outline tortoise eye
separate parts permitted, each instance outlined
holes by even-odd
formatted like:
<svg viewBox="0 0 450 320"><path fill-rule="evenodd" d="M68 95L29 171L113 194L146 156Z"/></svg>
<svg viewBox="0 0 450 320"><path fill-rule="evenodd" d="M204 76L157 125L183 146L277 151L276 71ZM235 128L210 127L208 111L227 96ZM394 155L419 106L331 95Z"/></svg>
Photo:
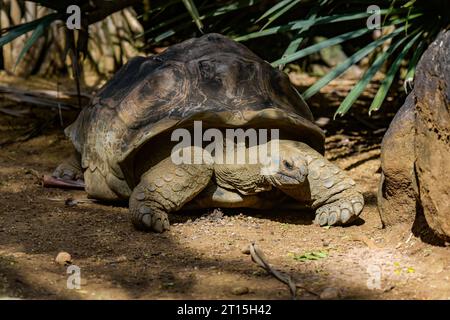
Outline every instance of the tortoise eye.
<svg viewBox="0 0 450 320"><path fill-rule="evenodd" d="M283 164L288 170L292 170L293 168L293 167L292 163L288 162L287 160L283 160Z"/></svg>

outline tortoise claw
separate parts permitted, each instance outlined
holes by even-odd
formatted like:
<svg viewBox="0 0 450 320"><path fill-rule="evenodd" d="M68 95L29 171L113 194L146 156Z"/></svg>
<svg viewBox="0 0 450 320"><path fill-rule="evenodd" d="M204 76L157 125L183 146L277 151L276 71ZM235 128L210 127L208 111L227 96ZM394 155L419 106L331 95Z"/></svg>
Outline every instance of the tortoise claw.
<svg viewBox="0 0 450 320"><path fill-rule="evenodd" d="M316 214L315 222L321 226L327 226L343 225L348 224L352 222L358 217L362 210L364 203L363 197L360 193L356 192L354 194L347 197L325 205L317 209Z"/></svg>

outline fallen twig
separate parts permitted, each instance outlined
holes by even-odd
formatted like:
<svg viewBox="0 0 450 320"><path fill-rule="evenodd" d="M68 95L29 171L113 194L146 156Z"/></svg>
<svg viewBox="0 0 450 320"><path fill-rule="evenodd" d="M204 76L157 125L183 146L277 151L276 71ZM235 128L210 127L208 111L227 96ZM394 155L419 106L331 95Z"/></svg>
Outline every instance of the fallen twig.
<svg viewBox="0 0 450 320"><path fill-rule="evenodd" d="M24 117L24 116L29 114L30 112L30 110L22 109L17 110L9 108L6 108L2 107L1 109L0 107L0 112L1 112L8 115L18 117Z"/></svg>
<svg viewBox="0 0 450 320"><path fill-rule="evenodd" d="M298 287L313 295L318 296L320 295L306 288L299 284L297 284L293 281L291 276L281 272L273 268L267 261L267 259L262 251L257 247L255 243L252 243L249 247L250 254L253 262L254 262L264 269L273 276L280 281L288 286L293 300L297 299L296 298L296 291Z"/></svg>
<svg viewBox="0 0 450 320"><path fill-rule="evenodd" d="M79 109L79 107L71 102L70 103L70 99L73 95L69 92L63 93L58 93L57 91L47 90L23 90L23 89L6 86L0 86L0 94L5 98L17 102L25 103L29 103L38 106L42 106L58 108L65 109ZM92 97L88 94L83 92L82 96L86 99L90 99Z"/></svg>
<svg viewBox="0 0 450 320"><path fill-rule="evenodd" d="M84 189L85 187L84 181L80 180L69 180L57 178L48 175L44 175L42 178L42 183L43 187L54 187L58 188L75 189Z"/></svg>

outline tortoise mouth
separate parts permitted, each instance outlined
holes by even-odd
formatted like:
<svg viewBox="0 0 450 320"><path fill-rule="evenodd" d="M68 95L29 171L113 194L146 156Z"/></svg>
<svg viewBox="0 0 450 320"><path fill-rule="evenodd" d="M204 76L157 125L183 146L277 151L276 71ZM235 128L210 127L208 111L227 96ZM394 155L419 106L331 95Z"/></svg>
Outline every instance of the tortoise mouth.
<svg viewBox="0 0 450 320"><path fill-rule="evenodd" d="M280 185L288 187L295 187L299 185L300 183L300 182L297 178L287 174L280 172L278 172L276 178L280 184Z"/></svg>

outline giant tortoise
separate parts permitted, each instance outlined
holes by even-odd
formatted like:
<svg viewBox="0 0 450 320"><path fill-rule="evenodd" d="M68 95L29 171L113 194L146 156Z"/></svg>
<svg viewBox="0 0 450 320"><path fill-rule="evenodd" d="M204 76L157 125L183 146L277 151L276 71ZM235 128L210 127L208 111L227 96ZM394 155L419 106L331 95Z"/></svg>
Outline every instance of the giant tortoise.
<svg viewBox="0 0 450 320"><path fill-rule="evenodd" d="M298 93L291 85L287 76L257 56L244 46L218 34L209 34L171 46L162 53L154 56L134 58L121 68L82 111L75 122L64 130L76 149L75 155L58 166L52 176L61 179L84 179L85 189L90 197L103 200L128 200L132 223L139 229L161 232L169 228L168 214L185 208L244 207L260 209L279 208L295 204L312 207L316 215L315 221L321 225L340 225L352 222L361 212L364 201L353 180L342 170L324 158L324 133L314 124L311 112ZM201 123L203 129L214 128L216 133L231 129L278 130L278 135L261 142L269 146L277 145L276 152L268 151L268 161L234 163L214 161L217 150L211 152L205 147L205 143L174 149L179 143L173 139L173 130L182 129L191 133L195 123ZM175 163L172 156L175 149L191 158L191 162ZM246 139L244 148L245 158L260 145L250 145ZM216 145L225 146L236 142L235 138ZM199 154L209 161L196 161Z"/></svg>

